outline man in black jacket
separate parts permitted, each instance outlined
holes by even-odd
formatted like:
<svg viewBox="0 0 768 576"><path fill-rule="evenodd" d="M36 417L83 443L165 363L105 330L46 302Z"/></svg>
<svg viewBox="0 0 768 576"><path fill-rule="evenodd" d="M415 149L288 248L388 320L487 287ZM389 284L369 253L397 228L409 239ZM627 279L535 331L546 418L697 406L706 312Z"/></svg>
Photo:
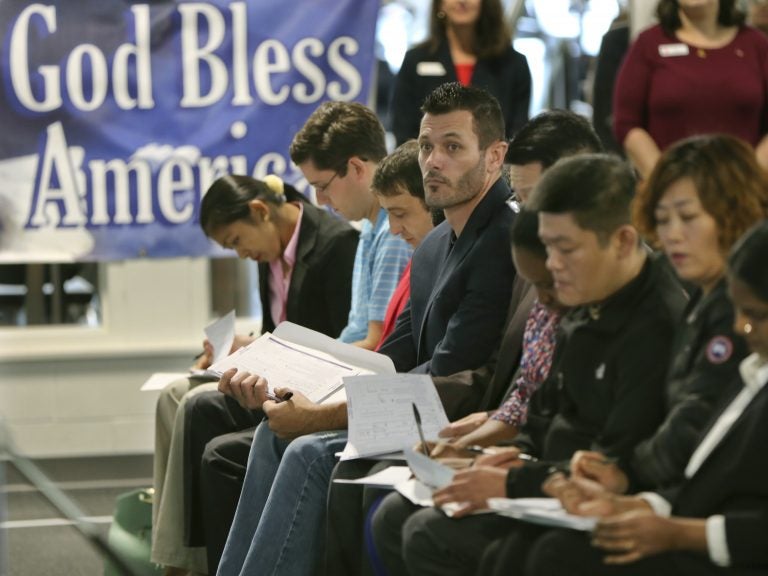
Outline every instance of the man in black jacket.
<svg viewBox="0 0 768 576"><path fill-rule="evenodd" d="M653 432L663 418L663 392L674 328L684 306L684 295L676 281L665 269L652 264L630 220L630 206L635 180L627 165L615 158L601 155L584 155L562 161L549 170L535 188L528 207L540 211L540 235L548 250L547 265L553 275L559 300L573 308L561 323L561 330L549 378L533 396L528 421L514 448L489 457L455 476L452 484L433 494L436 507L449 502L460 502L459 517L484 506L489 497L541 496L541 484L553 467L565 467L574 451L590 446L619 459L628 458L635 444ZM449 518L438 508L416 509L397 494L387 497L374 516L373 529L377 548L391 574L473 574L486 545L514 529L511 521L495 516ZM518 458L524 452L539 460L533 461Z"/></svg>

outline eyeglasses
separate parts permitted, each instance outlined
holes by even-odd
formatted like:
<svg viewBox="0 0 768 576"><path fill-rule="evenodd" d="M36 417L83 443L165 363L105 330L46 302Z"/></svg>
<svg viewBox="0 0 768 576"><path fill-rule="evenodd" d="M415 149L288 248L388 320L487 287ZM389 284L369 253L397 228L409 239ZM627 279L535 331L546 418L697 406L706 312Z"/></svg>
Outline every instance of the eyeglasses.
<svg viewBox="0 0 768 576"><path fill-rule="evenodd" d="M317 193L324 194L328 188L333 182L339 174L338 170L333 175L325 184L316 185L314 186Z"/></svg>

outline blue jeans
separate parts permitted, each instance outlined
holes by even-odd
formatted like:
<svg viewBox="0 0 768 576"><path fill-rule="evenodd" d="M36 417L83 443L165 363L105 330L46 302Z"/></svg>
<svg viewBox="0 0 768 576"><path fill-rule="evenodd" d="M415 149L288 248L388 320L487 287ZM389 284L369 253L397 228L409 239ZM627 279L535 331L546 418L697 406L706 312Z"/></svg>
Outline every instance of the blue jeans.
<svg viewBox="0 0 768 576"><path fill-rule="evenodd" d="M332 471L336 461L334 454L343 450L347 437L347 431L331 431L302 436L291 442L278 439L265 422L257 428L251 450L243 489L218 572L220 576L275 574L293 576L313 574L324 547L326 499Z"/></svg>

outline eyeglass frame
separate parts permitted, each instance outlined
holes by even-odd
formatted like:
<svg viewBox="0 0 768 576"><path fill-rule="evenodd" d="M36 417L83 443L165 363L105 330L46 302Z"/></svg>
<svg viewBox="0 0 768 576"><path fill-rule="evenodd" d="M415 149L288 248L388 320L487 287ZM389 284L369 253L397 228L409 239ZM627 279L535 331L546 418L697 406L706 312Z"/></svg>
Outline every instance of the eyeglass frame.
<svg viewBox="0 0 768 576"><path fill-rule="evenodd" d="M328 188L339 175L341 171L336 170L333 175L325 184L319 185L314 186L316 193L325 194Z"/></svg>

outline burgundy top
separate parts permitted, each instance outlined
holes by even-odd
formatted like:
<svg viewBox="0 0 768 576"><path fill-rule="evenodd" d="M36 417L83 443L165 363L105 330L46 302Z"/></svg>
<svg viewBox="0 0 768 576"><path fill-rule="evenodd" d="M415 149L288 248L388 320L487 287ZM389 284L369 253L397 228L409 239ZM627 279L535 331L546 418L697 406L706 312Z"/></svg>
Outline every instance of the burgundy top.
<svg viewBox="0 0 768 576"><path fill-rule="evenodd" d="M614 94L614 135L621 144L632 128L639 127L647 131L662 151L680 139L698 134L719 132L737 136L755 146L768 130L768 38L755 29L747 26L741 27L733 41L724 47L716 49L698 49L664 33L660 26L654 26L641 33L630 49L619 74Z"/></svg>

